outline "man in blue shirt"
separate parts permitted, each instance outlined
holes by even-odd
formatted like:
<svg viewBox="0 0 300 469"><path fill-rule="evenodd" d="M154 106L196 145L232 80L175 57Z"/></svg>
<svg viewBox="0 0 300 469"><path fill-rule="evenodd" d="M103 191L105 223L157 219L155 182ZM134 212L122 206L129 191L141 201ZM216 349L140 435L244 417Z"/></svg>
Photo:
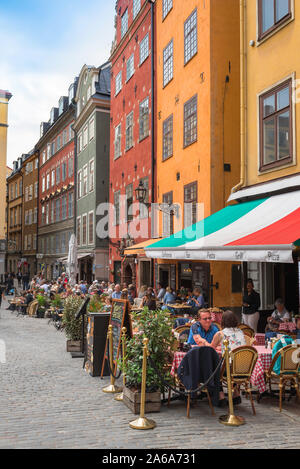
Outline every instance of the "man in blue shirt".
<svg viewBox="0 0 300 469"><path fill-rule="evenodd" d="M115 299L120 299L121 297L121 288L119 284L116 284L115 286L115 290L112 294L112 298Z"/></svg>
<svg viewBox="0 0 300 469"><path fill-rule="evenodd" d="M190 332L188 340L188 343L192 345L205 346L210 346L214 336L219 330L217 326L211 324L212 320L210 311L199 311L199 321L195 323L191 326Z"/></svg>

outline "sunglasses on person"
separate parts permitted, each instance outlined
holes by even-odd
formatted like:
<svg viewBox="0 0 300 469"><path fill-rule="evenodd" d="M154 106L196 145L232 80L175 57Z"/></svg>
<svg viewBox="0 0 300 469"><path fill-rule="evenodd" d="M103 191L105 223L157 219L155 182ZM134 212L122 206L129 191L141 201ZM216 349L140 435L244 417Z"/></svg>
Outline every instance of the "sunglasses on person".
<svg viewBox="0 0 300 469"><path fill-rule="evenodd" d="M213 319L210 317L203 317L205 318L201 318L201 320L207 321L211 321Z"/></svg>

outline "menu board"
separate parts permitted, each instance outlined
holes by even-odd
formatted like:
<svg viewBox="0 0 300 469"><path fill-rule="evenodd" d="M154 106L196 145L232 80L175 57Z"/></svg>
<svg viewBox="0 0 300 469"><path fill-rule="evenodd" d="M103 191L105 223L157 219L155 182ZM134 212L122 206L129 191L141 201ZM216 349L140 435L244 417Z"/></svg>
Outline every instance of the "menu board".
<svg viewBox="0 0 300 469"><path fill-rule="evenodd" d="M120 300L114 299L113 301L109 324L112 325L113 347L113 353L114 373L116 372L117 364L116 362L119 356L121 347L122 333L122 328L126 326L127 332L127 336L132 338L132 327L130 313L130 306L128 300ZM108 362L108 338L106 341L105 353L102 366L101 377L103 376L104 365L106 359Z"/></svg>

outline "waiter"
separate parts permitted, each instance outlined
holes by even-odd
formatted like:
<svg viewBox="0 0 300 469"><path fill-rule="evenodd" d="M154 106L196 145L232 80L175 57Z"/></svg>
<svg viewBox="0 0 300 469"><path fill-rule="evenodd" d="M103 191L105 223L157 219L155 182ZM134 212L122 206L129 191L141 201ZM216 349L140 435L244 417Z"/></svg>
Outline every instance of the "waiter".
<svg viewBox="0 0 300 469"><path fill-rule="evenodd" d="M255 291L252 279L248 279L247 282L246 291L243 297L243 305L242 322L246 325L253 329L256 334L257 330L257 326L259 318L259 314L258 310L260 306L260 297L259 293Z"/></svg>

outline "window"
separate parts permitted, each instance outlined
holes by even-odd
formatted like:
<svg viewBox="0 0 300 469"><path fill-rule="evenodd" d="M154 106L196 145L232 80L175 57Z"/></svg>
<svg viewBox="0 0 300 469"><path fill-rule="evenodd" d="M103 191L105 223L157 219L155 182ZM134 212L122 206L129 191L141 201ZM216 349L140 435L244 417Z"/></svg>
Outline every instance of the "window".
<svg viewBox="0 0 300 469"><path fill-rule="evenodd" d="M146 190L144 203L139 205L139 217L142 218L148 218L148 209L146 204L149 202L149 181L148 177L141 179L142 182L144 187Z"/></svg>
<svg viewBox="0 0 300 469"><path fill-rule="evenodd" d="M45 206L42 206L42 212L41 210L42 216L42 225L46 224L45 223Z"/></svg>
<svg viewBox="0 0 300 469"><path fill-rule="evenodd" d="M51 156L51 144L47 144L47 161Z"/></svg>
<svg viewBox="0 0 300 469"><path fill-rule="evenodd" d="M89 222L88 231L88 244L93 244L94 242L94 214L95 213L91 212L89 214L88 224Z"/></svg>
<svg viewBox="0 0 300 469"><path fill-rule="evenodd" d="M118 191L114 193L114 223L115 225L119 225L120 221L120 191Z"/></svg>
<svg viewBox="0 0 300 469"><path fill-rule="evenodd" d="M126 33L128 29L128 10L127 8L121 19L121 39L123 38Z"/></svg>
<svg viewBox="0 0 300 469"><path fill-rule="evenodd" d="M87 125L84 129L83 134L83 147L86 147L88 142L88 128Z"/></svg>
<svg viewBox="0 0 300 469"><path fill-rule="evenodd" d="M168 45L167 45L163 51L163 85L164 87L172 80L173 76L173 40L171 40Z"/></svg>
<svg viewBox="0 0 300 469"><path fill-rule="evenodd" d="M28 224L31 225L33 221L32 215L33 215L32 209L31 208L28 212Z"/></svg>
<svg viewBox="0 0 300 469"><path fill-rule="evenodd" d="M50 174L49 172L46 176L46 189L48 190L50 187Z"/></svg>
<svg viewBox="0 0 300 469"><path fill-rule="evenodd" d="M66 252L66 233L62 233L61 236L61 252L64 253Z"/></svg>
<svg viewBox="0 0 300 469"><path fill-rule="evenodd" d="M128 60L127 63L126 72L127 70L126 77L127 81L133 76L134 72L134 54L132 54Z"/></svg>
<svg viewBox="0 0 300 469"><path fill-rule="evenodd" d="M89 192L92 192L94 189L94 160L91 160L89 163Z"/></svg>
<svg viewBox="0 0 300 469"><path fill-rule="evenodd" d="M34 197L37 198L38 196L38 182L35 182L34 185Z"/></svg>
<svg viewBox="0 0 300 469"><path fill-rule="evenodd" d="M90 84L87 90L87 102L89 100L92 94L92 88Z"/></svg>
<svg viewBox="0 0 300 469"><path fill-rule="evenodd" d="M291 5L291 0L259 0L258 7L258 15L259 35L259 39L262 39L280 26L286 21L291 18L292 14Z"/></svg>
<svg viewBox="0 0 300 469"><path fill-rule="evenodd" d="M45 210L46 214L46 218L45 222L48 226L49 222L49 202L46 206L46 212Z"/></svg>
<svg viewBox="0 0 300 469"><path fill-rule="evenodd" d="M56 210L55 208L56 216L56 220L54 221L59 222L60 220L60 199L57 199L56 202Z"/></svg>
<svg viewBox="0 0 300 469"><path fill-rule="evenodd" d="M19 182L19 196L22 196L22 186L23 188L22 183L22 178ZM16 197L17 195L17 190L16 192Z"/></svg>
<svg viewBox="0 0 300 469"><path fill-rule="evenodd" d="M173 0L163 0L163 19L165 19L165 18L171 9L172 9L173 5Z"/></svg>
<svg viewBox="0 0 300 469"><path fill-rule="evenodd" d="M25 225L28 225L29 224L28 211L25 211Z"/></svg>
<svg viewBox="0 0 300 469"><path fill-rule="evenodd" d="M43 175L42 180L42 194L45 190L45 178Z"/></svg>
<svg viewBox="0 0 300 469"><path fill-rule="evenodd" d="M55 169L51 171L51 186L53 187L55 184Z"/></svg>
<svg viewBox="0 0 300 469"><path fill-rule="evenodd" d="M34 251L35 250L37 249L37 235L35 234L33 234L33 243L32 247Z"/></svg>
<svg viewBox="0 0 300 469"><path fill-rule="evenodd" d="M25 235L24 238L24 248L25 252L27 249L28 241L27 243L28 239L27 235Z"/></svg>
<svg viewBox="0 0 300 469"><path fill-rule="evenodd" d="M59 184L60 182L60 166L57 166L56 169L56 184Z"/></svg>
<svg viewBox="0 0 300 469"><path fill-rule="evenodd" d="M59 151L61 147L61 136L58 136L57 141L57 151Z"/></svg>
<svg viewBox="0 0 300 469"><path fill-rule="evenodd" d="M65 160L62 164L62 181L63 183L66 179L67 177L67 163Z"/></svg>
<svg viewBox="0 0 300 469"><path fill-rule="evenodd" d="M51 147L51 155L52 157L55 153L55 142L56 141L52 142Z"/></svg>
<svg viewBox="0 0 300 469"><path fill-rule="evenodd" d="M45 149L42 153L42 166L46 161L46 152Z"/></svg>
<svg viewBox="0 0 300 469"><path fill-rule="evenodd" d="M197 52L197 8L193 12L185 22L184 25L184 63L186 64Z"/></svg>
<svg viewBox="0 0 300 469"><path fill-rule="evenodd" d="M126 141L125 145L126 151L133 147L133 110L126 118Z"/></svg>
<svg viewBox="0 0 300 469"><path fill-rule="evenodd" d="M34 162L34 169L38 169L39 165L39 160L37 157Z"/></svg>
<svg viewBox="0 0 300 469"><path fill-rule="evenodd" d="M81 169L78 173L77 182L77 195L78 199L81 198L82 194L82 173Z"/></svg>
<svg viewBox="0 0 300 469"><path fill-rule="evenodd" d="M171 236L174 232L174 222L173 218L174 218L172 209L171 205L173 204L173 192L171 191L172 192L165 193L162 198L163 202L162 211L163 209L163 231L162 236L165 237Z"/></svg>
<svg viewBox="0 0 300 469"><path fill-rule="evenodd" d="M119 124L115 129L115 136L114 147L115 151L114 158L115 159L119 158L121 155L121 124Z"/></svg>
<svg viewBox="0 0 300 469"><path fill-rule="evenodd" d="M116 87L115 95L116 95L121 91L122 87L122 71L120 71L116 77L115 82L115 89Z"/></svg>
<svg viewBox="0 0 300 469"><path fill-rule="evenodd" d="M56 234L55 237L55 251L56 253L60 253L61 251L61 241L60 243L61 239L60 234Z"/></svg>
<svg viewBox="0 0 300 469"><path fill-rule="evenodd" d="M149 135L149 98L147 98L142 102L140 103L139 110L139 135L140 141Z"/></svg>
<svg viewBox="0 0 300 469"><path fill-rule="evenodd" d="M72 192L68 194L68 217L71 218L73 217L73 192Z"/></svg>
<svg viewBox="0 0 300 469"><path fill-rule="evenodd" d="M144 62L149 55L149 35L147 32L147 34L141 42L140 45L140 65Z"/></svg>
<svg viewBox="0 0 300 469"><path fill-rule="evenodd" d="M184 104L184 147L185 147L197 141L197 95L196 95Z"/></svg>
<svg viewBox="0 0 300 469"><path fill-rule="evenodd" d="M74 132L72 128L72 125L70 125L69 128L69 140L72 140L74 136Z"/></svg>
<svg viewBox="0 0 300 469"><path fill-rule="evenodd" d="M163 161L172 156L173 154L173 115L166 119L163 123Z"/></svg>
<svg viewBox="0 0 300 469"><path fill-rule="evenodd" d="M37 223L38 209L36 208L38 207L34 208L34 214L33 223Z"/></svg>
<svg viewBox="0 0 300 469"><path fill-rule="evenodd" d="M78 137L78 143L77 141L78 147L78 152L80 153L82 151L83 145L83 139L82 141L83 137L81 132Z"/></svg>
<svg viewBox="0 0 300 469"><path fill-rule="evenodd" d="M19 197L18 196L18 185L19 184L15 183L15 198Z"/></svg>
<svg viewBox="0 0 300 469"><path fill-rule="evenodd" d="M88 168L86 164L83 168L83 185L82 196L85 196L88 192Z"/></svg>
<svg viewBox="0 0 300 469"><path fill-rule="evenodd" d="M65 220L67 217L67 199L66 195L62 197L62 211L61 216L62 214L62 220Z"/></svg>
<svg viewBox="0 0 300 469"><path fill-rule="evenodd" d="M51 202L51 213L50 217L51 223L54 223L55 221L55 202L53 199Z"/></svg>
<svg viewBox="0 0 300 469"><path fill-rule="evenodd" d="M14 187L13 184L11 184L10 189L10 199L13 199L14 197L14 189L13 191Z"/></svg>
<svg viewBox="0 0 300 469"><path fill-rule="evenodd" d="M126 187L126 221L128 222L132 220L133 220L132 209L131 207L133 202L133 186L134 185L130 184Z"/></svg>
<svg viewBox="0 0 300 469"><path fill-rule="evenodd" d="M82 217L82 245L86 245L87 243L87 216L85 213Z"/></svg>
<svg viewBox="0 0 300 469"><path fill-rule="evenodd" d="M68 176L69 178L73 176L74 166L74 161L73 157L70 157L68 161Z"/></svg>
<svg viewBox="0 0 300 469"><path fill-rule="evenodd" d="M92 118L89 123L89 138L91 141L94 137L95 131L95 120L96 119Z"/></svg>
<svg viewBox="0 0 300 469"><path fill-rule="evenodd" d="M139 12L141 7L141 0L133 0L133 19L135 19Z"/></svg>
<svg viewBox="0 0 300 469"><path fill-rule="evenodd" d="M292 139L292 85L292 80L289 81L260 96L260 140L261 144L260 157L260 169L261 171L286 164L292 161L292 154L293 150Z"/></svg>
<svg viewBox="0 0 300 469"><path fill-rule="evenodd" d="M194 183L189 184L184 187L184 226L185 228L190 226L196 223L197 221L197 182L192 182Z"/></svg>
<svg viewBox="0 0 300 469"><path fill-rule="evenodd" d="M29 190L28 185L25 189L25 202L28 202L28 188Z"/></svg>
<svg viewBox="0 0 300 469"><path fill-rule="evenodd" d="M29 187L28 196L28 201L31 201L33 198L33 186L32 183Z"/></svg>
<svg viewBox="0 0 300 469"><path fill-rule="evenodd" d="M79 247L81 244L81 217L78 217L77 220L77 243Z"/></svg>
<svg viewBox="0 0 300 469"><path fill-rule="evenodd" d="M67 142L67 130L66 128L63 132L63 147Z"/></svg>

